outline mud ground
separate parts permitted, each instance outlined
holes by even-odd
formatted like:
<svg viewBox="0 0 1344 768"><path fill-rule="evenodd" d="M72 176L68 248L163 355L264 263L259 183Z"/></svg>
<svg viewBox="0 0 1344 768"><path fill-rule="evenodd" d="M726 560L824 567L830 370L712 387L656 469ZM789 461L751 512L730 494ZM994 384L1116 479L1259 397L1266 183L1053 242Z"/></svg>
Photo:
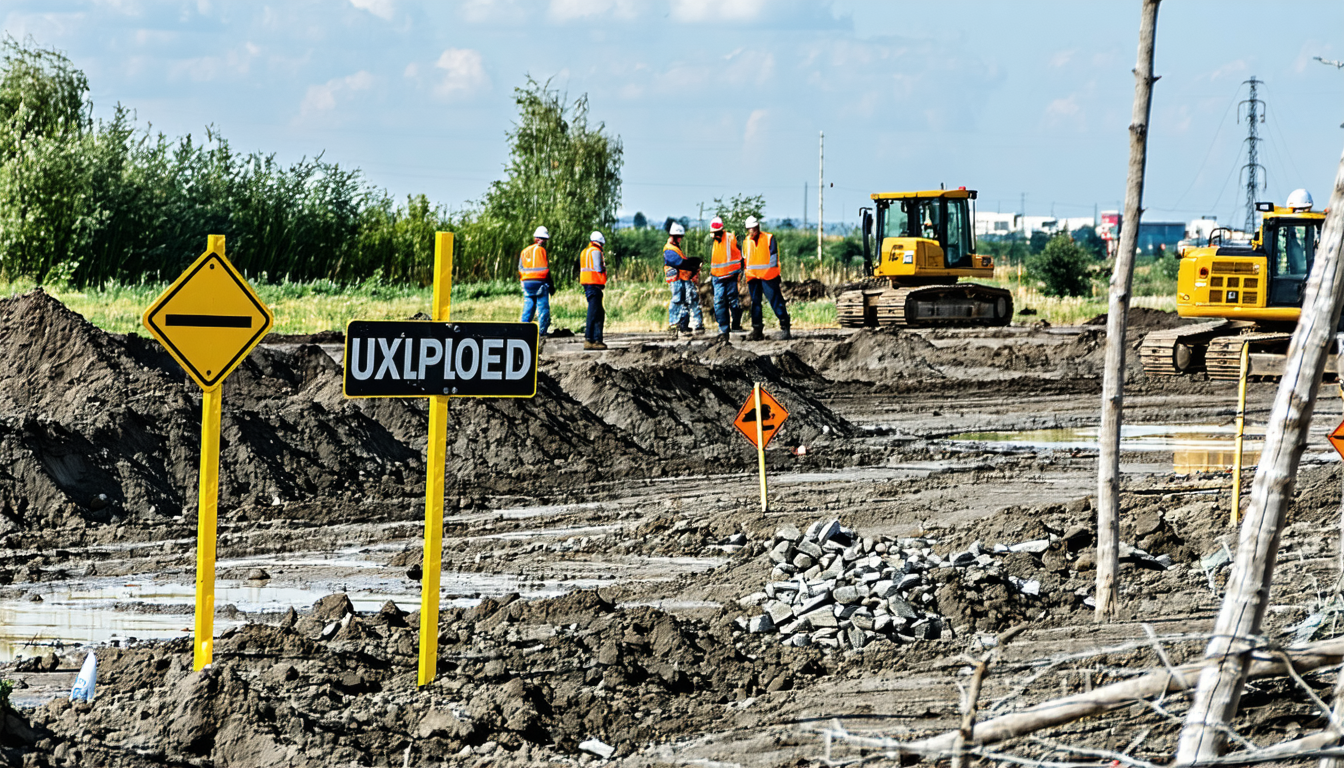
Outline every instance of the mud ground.
<svg viewBox="0 0 1344 768"><path fill-rule="evenodd" d="M614 336L606 353L583 353L580 340L548 340L537 398L525 401L458 400L452 404L438 679L421 691L415 687L426 408L416 401L348 401L340 394L338 337L276 339L256 352L224 386L219 580L290 600L218 605L215 664L193 673L189 639L120 639L100 647L97 697L91 705L64 700L87 648L33 644L0 671L20 686L0 728L0 760L11 765L585 765L603 762L578 745L592 738L611 746L618 765L820 765L827 754L819 727L906 739L958 724L958 682L996 634L1025 623L991 671L981 703L988 715L1120 678L1159 663L1143 625L1166 637L1173 662L1198 655L1227 571L1200 562L1237 542L1227 523L1229 472L1174 474L1172 449L1124 452L1124 542L1175 564L1165 571L1130 557L1122 573L1123 619L1101 626L1092 622L1094 449L959 438L967 433L1095 427L1104 329L1093 326L890 332L821 331L757 343ZM39 291L0 301L0 605L48 600L95 585L191 585L200 397L171 359L146 338L105 334ZM736 622L753 608L738 601L764 588L772 567L765 548L778 527L836 517L863 536L928 536L941 556L972 546L1050 540L1044 551L1006 555L1003 568L1042 584L1039 600L1015 600L991 583L946 582L931 599L952 630L939 639L841 652L781 646L777 635L742 633ZM1322 396L1282 550L1268 632L1279 638L1331 597L1337 577L1340 466L1322 440L1341 412L1338 398ZM1126 422L1153 425L1228 425L1236 387L1219 381L1146 379L1135 367L1126 378ZM1046 734L1052 739L1167 761L1179 723L1137 706ZM1240 733L1263 744L1322 724L1302 694L1264 683L1244 699ZM757 380L792 412L768 453L770 510L761 512L754 453L729 424ZM120 614L167 614L190 627L191 601L147 598L117 604ZM1136 309L1128 337L1180 321L1170 315ZM1264 419L1275 388L1258 382L1250 392L1251 423ZM834 759L866 757L841 739L829 747ZM1333 686L1333 673L1308 677L1313 686Z"/></svg>

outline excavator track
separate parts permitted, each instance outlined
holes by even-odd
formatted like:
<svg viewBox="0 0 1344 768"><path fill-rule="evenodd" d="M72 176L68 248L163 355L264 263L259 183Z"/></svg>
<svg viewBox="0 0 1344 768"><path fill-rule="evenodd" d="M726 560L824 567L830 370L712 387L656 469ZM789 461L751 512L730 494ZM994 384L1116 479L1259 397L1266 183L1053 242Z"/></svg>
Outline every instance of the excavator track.
<svg viewBox="0 0 1344 768"><path fill-rule="evenodd" d="M1238 380L1240 376L1240 359L1242 344L1249 345L1251 354L1256 358L1252 361L1250 375L1259 378L1278 379L1282 371L1273 362L1281 362L1291 338L1290 333L1247 333L1239 335L1216 338L1209 342L1205 356L1206 366L1209 378L1213 380Z"/></svg>
<svg viewBox="0 0 1344 768"><path fill-rule="evenodd" d="M1210 342L1221 333L1227 333L1230 325L1229 321L1221 320L1211 323L1205 323L1151 332L1144 337L1139 349L1142 368L1146 376L1177 376L1205 371L1205 349Z"/></svg>
<svg viewBox="0 0 1344 768"><path fill-rule="evenodd" d="M878 325L874 301L885 289L877 288L866 289L852 290L841 293L836 302L837 317L841 327L859 328Z"/></svg>
<svg viewBox="0 0 1344 768"><path fill-rule="evenodd" d="M1013 312L1012 296L1007 290L968 283L875 290L870 289L847 291L837 299L837 314L843 327L875 326L880 327L988 327L1009 325Z"/></svg>

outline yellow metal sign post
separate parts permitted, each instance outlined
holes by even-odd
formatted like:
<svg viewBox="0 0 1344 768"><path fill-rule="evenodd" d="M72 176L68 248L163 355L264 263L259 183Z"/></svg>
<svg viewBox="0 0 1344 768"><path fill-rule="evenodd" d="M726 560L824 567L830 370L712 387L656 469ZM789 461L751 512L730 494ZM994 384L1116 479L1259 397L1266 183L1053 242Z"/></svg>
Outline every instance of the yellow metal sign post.
<svg viewBox="0 0 1344 768"><path fill-rule="evenodd" d="M767 486L765 456L765 441L763 435L761 399L761 386L758 382L754 383L753 392L755 419L756 443L758 455L758 463L760 479L761 503L762 512L768 511L767 494Z"/></svg>
<svg viewBox="0 0 1344 768"><path fill-rule="evenodd" d="M447 232L436 233L432 319L427 321L352 320L346 325L343 390L349 398L425 397L429 402L425 519L419 628L418 684L430 684L436 676L441 575L448 405L451 397L530 398L536 394L540 346L539 329L536 323L454 323L450 319L454 235Z"/></svg>
<svg viewBox="0 0 1344 768"><path fill-rule="evenodd" d="M423 686L432 681L436 674L438 625L441 575L443 511L446 457L447 414L449 395L437 395L429 397L429 418L426 493L426 510L422 567L418 685ZM450 321L454 234L440 231L436 234L432 320L444 322Z"/></svg>
<svg viewBox="0 0 1344 768"><path fill-rule="evenodd" d="M207 249L142 315L142 323L203 390L200 470L199 475L196 594L194 632L194 669L199 670L212 661L220 418L222 400L220 386L274 325L273 315L225 256L225 238L221 235L209 235Z"/></svg>
<svg viewBox="0 0 1344 768"><path fill-rule="evenodd" d="M1234 464L1232 472L1232 490L1230 523L1232 527L1237 527L1239 520L1245 417L1247 380L1249 373L1249 345L1243 342L1240 353L1240 361L1238 403L1235 420L1234 455Z"/></svg>

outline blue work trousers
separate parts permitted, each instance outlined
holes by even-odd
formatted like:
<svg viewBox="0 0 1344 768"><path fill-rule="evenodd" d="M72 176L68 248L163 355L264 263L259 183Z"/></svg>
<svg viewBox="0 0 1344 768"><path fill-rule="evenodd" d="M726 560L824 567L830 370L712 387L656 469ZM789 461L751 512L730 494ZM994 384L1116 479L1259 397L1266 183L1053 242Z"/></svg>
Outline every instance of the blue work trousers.
<svg viewBox="0 0 1344 768"><path fill-rule="evenodd" d="M703 317L695 282L687 280L676 280L669 284L671 291L671 297L669 305L669 326L675 325L683 329L703 327Z"/></svg>
<svg viewBox="0 0 1344 768"><path fill-rule="evenodd" d="M727 334L732 326L740 327L742 310L740 304L740 299L738 283L738 275L730 277L713 278L714 314L719 327L720 334Z"/></svg>
<svg viewBox="0 0 1344 768"><path fill-rule="evenodd" d="M550 317L549 296L549 287L546 281L538 280L526 280L521 282L525 297L520 322L531 322L535 311L541 336L545 336L549 328Z"/></svg>
<svg viewBox="0 0 1344 768"><path fill-rule="evenodd" d="M603 329L605 318L605 311L603 305L604 285L583 285L587 304L587 312L585 330L585 340L596 343L603 342Z"/></svg>
<svg viewBox="0 0 1344 768"><path fill-rule="evenodd" d="M752 324L754 328L763 328L762 292L778 319L782 328L789 327L790 320L780 286L781 280L780 276L765 280L748 278L747 286L751 301L751 312Z"/></svg>

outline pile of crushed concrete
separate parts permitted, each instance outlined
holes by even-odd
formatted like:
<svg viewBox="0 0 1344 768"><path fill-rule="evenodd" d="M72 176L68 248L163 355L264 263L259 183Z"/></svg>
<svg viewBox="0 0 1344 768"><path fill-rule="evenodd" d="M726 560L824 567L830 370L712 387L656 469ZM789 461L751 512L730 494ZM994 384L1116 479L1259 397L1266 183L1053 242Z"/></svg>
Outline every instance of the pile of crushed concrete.
<svg viewBox="0 0 1344 768"><path fill-rule="evenodd" d="M772 538L768 556L775 566L764 591L744 597L741 603L761 607L761 614L737 619L738 630L755 634L778 633L783 643L796 647L819 646L824 649L859 650L881 640L903 644L954 637L960 631L939 609L940 595L951 589L962 599L974 593L984 601L1006 602L1020 614L1041 596L1041 581L1007 573L1001 556L1013 553L1040 554L1056 543L1055 537L986 549L977 541L966 550L943 556L935 552L936 538L861 537L835 519L821 519L802 531L792 524L781 527Z"/></svg>

